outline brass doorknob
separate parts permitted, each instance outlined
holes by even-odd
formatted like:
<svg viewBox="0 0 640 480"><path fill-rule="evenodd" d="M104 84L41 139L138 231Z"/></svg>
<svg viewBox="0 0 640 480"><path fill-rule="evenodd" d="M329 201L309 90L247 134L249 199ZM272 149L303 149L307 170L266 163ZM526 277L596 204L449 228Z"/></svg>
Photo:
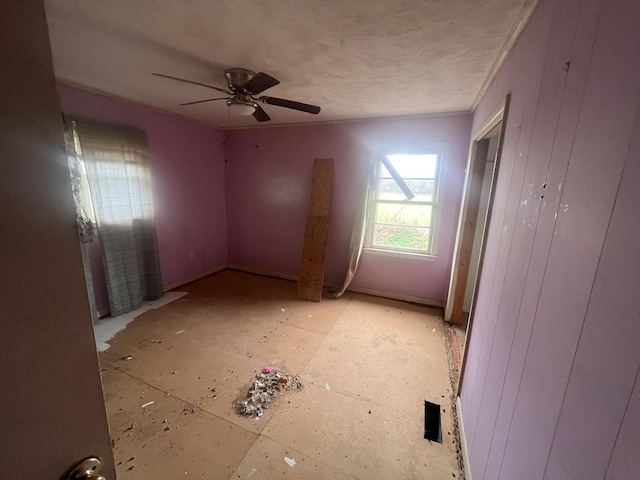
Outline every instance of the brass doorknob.
<svg viewBox="0 0 640 480"><path fill-rule="evenodd" d="M100 475L101 463L99 459L95 457L89 457L80 462L71 469L65 478L65 480L106 480Z"/></svg>

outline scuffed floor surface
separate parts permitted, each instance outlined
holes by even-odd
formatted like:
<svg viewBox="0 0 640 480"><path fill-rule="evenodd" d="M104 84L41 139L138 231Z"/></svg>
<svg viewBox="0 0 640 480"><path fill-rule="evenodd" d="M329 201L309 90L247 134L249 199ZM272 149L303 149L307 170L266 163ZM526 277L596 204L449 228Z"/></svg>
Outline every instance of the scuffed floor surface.
<svg viewBox="0 0 640 480"><path fill-rule="evenodd" d="M186 478L225 479L460 479L453 427L452 396L440 310L348 292L342 299L314 303L296 299L296 283L232 271L225 271L179 289L190 294L161 308L144 312L110 341L112 347L99 356L119 480L171 480ZM265 364L300 376L304 389L285 393L258 419L239 416L231 406ZM431 443L424 439L424 399L442 405L443 444Z"/></svg>

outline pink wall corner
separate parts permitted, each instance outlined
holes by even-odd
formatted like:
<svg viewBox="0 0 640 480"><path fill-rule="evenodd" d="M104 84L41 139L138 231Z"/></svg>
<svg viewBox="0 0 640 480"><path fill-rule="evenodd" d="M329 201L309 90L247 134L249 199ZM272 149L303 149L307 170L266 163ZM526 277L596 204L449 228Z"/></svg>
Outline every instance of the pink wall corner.
<svg viewBox="0 0 640 480"><path fill-rule="evenodd" d="M147 135L162 276L164 285L172 284L195 276L227 263L227 241L225 200L223 135L220 130L119 100L59 84L58 89L64 114L84 119L107 122L144 129ZM98 309L108 306L104 293L97 292Z"/></svg>
<svg viewBox="0 0 640 480"><path fill-rule="evenodd" d="M640 363L638 316L640 300L636 292L640 269L633 247L640 242L637 207L640 154L640 90L640 60L633 46L640 44L640 4L634 0L615 1L543 0L474 114L474 131L510 92L511 104L505 131L504 147L485 255L461 395L463 416L473 479L512 479L637 478L638 456L631 453L640 441L637 408L637 379Z"/></svg>
<svg viewBox="0 0 640 480"><path fill-rule="evenodd" d="M227 133L230 143L226 173L228 230L229 234L229 263L263 271L297 276L299 272L303 236L310 203L310 194L314 158L335 158L326 276L334 281L341 274L334 265L339 257L344 261L345 255L335 245L349 240L350 231L342 226L354 217L360 184L349 185L350 179L359 177L358 172L366 176L365 164L357 161L345 161L337 155L337 151L351 158L357 158L358 151L350 134L332 126L301 126L238 130Z"/></svg>
<svg viewBox="0 0 640 480"><path fill-rule="evenodd" d="M366 182L370 151L404 145L444 146L445 154L441 187L444 198L438 238L437 258L428 260L364 253L353 286L441 301L446 299L453 245L464 176L471 116L465 114L419 119L394 119L336 124L239 130L228 133L230 143L226 175L229 242L229 263L257 270L298 276L306 218L309 211L314 158L333 158L335 162L327 252L325 284L340 284L344 277L350 239L357 208Z"/></svg>

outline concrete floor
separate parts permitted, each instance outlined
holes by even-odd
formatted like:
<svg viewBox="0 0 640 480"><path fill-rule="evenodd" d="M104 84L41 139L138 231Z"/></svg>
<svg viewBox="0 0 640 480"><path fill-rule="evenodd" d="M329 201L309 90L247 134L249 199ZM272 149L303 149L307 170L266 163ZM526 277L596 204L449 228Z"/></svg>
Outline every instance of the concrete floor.
<svg viewBox="0 0 640 480"><path fill-rule="evenodd" d="M363 295L349 293L337 300L324 299L319 304L296 299L296 283L233 271L225 271L179 289L189 294L160 308L144 312L110 341L111 348L100 354L103 383L119 479L158 480L185 478L228 479L442 479L461 478L454 435L451 385L440 310ZM266 364L302 376L303 390L284 394L258 421L237 415L231 406L235 399L245 392L257 372ZM431 443L424 439L424 399L442 405L443 444ZM284 461L285 455L297 462L292 468Z"/></svg>

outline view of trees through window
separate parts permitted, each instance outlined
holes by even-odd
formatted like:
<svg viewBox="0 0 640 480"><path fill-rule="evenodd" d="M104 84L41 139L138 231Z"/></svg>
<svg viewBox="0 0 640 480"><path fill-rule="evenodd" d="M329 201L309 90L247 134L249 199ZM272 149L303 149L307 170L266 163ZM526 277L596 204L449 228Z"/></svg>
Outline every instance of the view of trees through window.
<svg viewBox="0 0 640 480"><path fill-rule="evenodd" d="M376 248L432 254L433 224L437 187L438 154L416 154L388 155L387 158L415 196L409 201L382 161L378 161L376 185L371 213L370 247Z"/></svg>

